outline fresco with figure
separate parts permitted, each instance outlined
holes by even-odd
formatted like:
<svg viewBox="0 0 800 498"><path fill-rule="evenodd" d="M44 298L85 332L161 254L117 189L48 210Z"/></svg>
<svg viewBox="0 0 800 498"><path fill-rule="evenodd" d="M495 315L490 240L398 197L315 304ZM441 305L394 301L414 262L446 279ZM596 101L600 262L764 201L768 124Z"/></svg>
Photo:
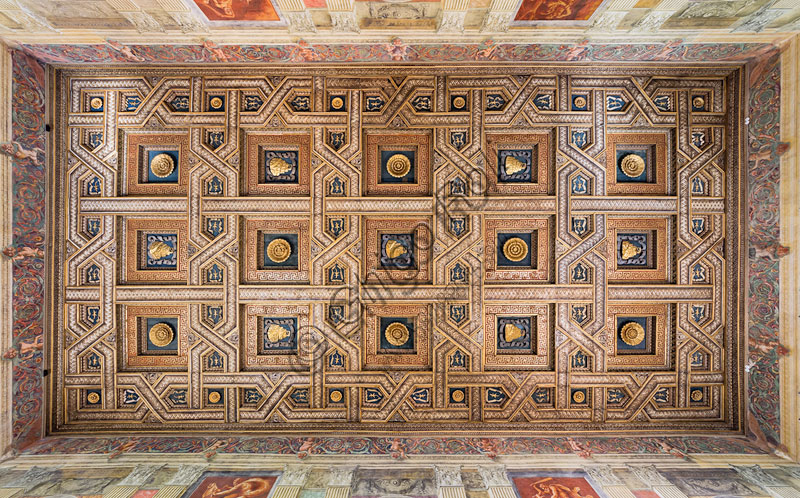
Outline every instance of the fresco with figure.
<svg viewBox="0 0 800 498"><path fill-rule="evenodd" d="M198 69L61 70L54 76L58 157L50 181L70 189L53 189L51 275L49 426L50 433L195 430L322 433L326 431L625 431L713 433L741 431L742 253L741 70L730 66L662 67L641 64L635 67L527 65L450 68L349 66L345 69L277 66L268 69Z"/></svg>

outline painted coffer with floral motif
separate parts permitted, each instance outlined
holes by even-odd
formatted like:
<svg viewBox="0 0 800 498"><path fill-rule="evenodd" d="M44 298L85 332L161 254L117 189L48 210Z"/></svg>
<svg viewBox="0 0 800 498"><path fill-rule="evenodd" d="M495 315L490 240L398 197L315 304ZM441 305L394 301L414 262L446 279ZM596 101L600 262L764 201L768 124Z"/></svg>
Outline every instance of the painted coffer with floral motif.
<svg viewBox="0 0 800 498"><path fill-rule="evenodd" d="M742 255L742 74L738 66L641 65L552 64L280 66L210 68L58 69L52 77L54 166L50 174L49 429L52 433L211 431L286 433L614 431L712 433L741 431Z"/></svg>

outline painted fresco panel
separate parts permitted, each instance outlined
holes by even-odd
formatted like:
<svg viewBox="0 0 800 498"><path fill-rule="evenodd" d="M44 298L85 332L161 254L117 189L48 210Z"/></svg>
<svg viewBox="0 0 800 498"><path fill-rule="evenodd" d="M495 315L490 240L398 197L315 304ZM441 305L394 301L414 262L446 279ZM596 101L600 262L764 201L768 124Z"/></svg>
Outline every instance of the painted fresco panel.
<svg viewBox="0 0 800 498"><path fill-rule="evenodd" d="M594 12L601 4L604 0L523 0L514 18L517 21L585 21L589 19Z"/></svg>
<svg viewBox="0 0 800 498"><path fill-rule="evenodd" d="M270 0L193 0L210 21L278 21L279 17L273 5Z"/></svg>

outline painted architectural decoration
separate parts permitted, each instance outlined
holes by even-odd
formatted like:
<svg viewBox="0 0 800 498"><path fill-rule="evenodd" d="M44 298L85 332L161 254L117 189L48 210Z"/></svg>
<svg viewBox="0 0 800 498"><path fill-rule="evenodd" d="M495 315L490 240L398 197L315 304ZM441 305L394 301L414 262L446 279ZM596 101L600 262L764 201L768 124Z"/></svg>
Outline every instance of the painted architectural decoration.
<svg viewBox="0 0 800 498"><path fill-rule="evenodd" d="M699 464L664 460L648 463L617 459L612 462L599 461L557 469L550 468L535 456L538 466L511 470L493 462L460 461L437 465L414 463L388 465L384 462L365 460L335 463L282 463L267 459L256 464L243 458L230 460L225 465L194 460L191 464L177 464L165 455L155 455L148 463L110 462L97 466L78 457L72 464L12 465L6 462L0 466L0 492L7 496L43 497L48 496L113 496L124 495L139 498L166 496L186 498L231 498L302 497L377 498L402 497L429 498L448 497L485 498L495 496L526 498L606 498L612 496L655 498L666 495L678 498L694 498L720 496L743 498L796 496L800 487L800 468L777 459L760 465Z"/></svg>
<svg viewBox="0 0 800 498"><path fill-rule="evenodd" d="M737 117L742 108L741 70L728 66L669 68L643 65L630 69L520 65L515 67L429 70L418 66L381 73L372 68L275 67L267 77L257 71L63 70L55 74L58 155L49 181L72 188L53 191L50 267L53 297L48 431L55 434L173 430L282 431L474 431L476 427L509 432L553 430L732 433L742 431L741 345L743 338L742 132Z"/></svg>

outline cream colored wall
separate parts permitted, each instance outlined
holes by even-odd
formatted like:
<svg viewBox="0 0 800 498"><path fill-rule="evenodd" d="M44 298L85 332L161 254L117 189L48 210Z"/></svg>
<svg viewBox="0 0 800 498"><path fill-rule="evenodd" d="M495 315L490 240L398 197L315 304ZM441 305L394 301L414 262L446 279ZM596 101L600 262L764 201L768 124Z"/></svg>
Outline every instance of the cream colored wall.
<svg viewBox="0 0 800 498"><path fill-rule="evenodd" d="M12 346L13 317L11 307L12 285L12 263L10 259L0 255L0 355ZM12 244L12 203L13 195L12 172L12 162L10 157L0 154L0 250ZM12 431L11 401L13 392L12 385L12 361L0 358L0 459L10 450ZM11 106L13 74L10 55L6 46L0 42L0 143L12 141L11 121Z"/></svg>
<svg viewBox="0 0 800 498"><path fill-rule="evenodd" d="M800 359L800 80L800 36L796 35L784 45L781 57L781 140L791 145L781 158L780 191L781 202L780 217L781 244L791 248L791 252L781 260L780 275L780 332L781 342L790 352L780 360L781 403L781 432L784 443L794 461L800 461Z"/></svg>

